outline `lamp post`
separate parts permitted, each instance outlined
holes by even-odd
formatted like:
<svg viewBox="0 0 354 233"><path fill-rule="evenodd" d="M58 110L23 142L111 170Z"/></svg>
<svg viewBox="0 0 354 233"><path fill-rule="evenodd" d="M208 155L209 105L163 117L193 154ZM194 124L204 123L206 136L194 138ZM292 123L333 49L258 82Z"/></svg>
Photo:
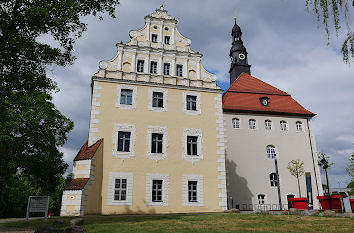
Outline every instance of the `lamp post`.
<svg viewBox="0 0 354 233"><path fill-rule="evenodd" d="M279 178L278 165L276 156L274 156L275 167L276 173L277 185L278 195L279 205L279 209L282 210L281 194L280 189L280 182Z"/></svg>
<svg viewBox="0 0 354 233"><path fill-rule="evenodd" d="M324 169L326 177L326 179L328 194L329 206L330 210L332 210L331 197L330 192L329 181L328 177L327 168L329 167L328 162L328 161L323 154L322 157L320 161L319 160L319 165Z"/></svg>

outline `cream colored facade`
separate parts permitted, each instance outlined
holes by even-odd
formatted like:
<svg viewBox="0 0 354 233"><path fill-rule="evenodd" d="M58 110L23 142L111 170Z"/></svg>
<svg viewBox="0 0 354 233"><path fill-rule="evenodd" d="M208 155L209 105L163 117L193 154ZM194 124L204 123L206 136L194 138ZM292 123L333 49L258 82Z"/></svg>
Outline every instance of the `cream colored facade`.
<svg viewBox="0 0 354 233"><path fill-rule="evenodd" d="M99 62L99 71L92 77L92 103L88 147L103 137L103 142L91 160L74 161L74 178L90 178L84 189L77 191L66 190L63 194L62 215L146 213L220 212L227 208L223 119L221 90L216 84L216 77L204 69L201 63L201 54L190 50L191 41L180 34L176 28L177 20L168 15L162 7L145 17L145 25L142 29L130 32L131 42L117 44L117 54L112 60ZM127 197L123 200L114 200L115 179L125 179L127 183ZM118 132L130 132L129 152L117 151ZM162 153L151 153L151 138L153 133L163 134ZM162 180L162 202L152 201L152 180ZM192 156L187 153L187 136L197 137L197 156ZM197 201L190 202L188 198L188 181L195 181L197 185ZM152 95L155 92L163 93L163 107L152 107ZM129 90L133 93L131 104L122 104L120 100L122 92ZM196 110L187 110L187 96L194 96L196 100ZM138 64L144 60L143 70L138 71ZM163 70L168 62L169 72ZM152 62L157 64L156 73L154 69Z"/></svg>

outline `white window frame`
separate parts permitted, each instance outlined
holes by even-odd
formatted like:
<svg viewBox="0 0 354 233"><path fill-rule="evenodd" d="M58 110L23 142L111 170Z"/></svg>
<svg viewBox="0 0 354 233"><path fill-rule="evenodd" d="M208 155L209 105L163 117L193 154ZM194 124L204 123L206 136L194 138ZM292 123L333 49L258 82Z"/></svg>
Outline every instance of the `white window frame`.
<svg viewBox="0 0 354 233"><path fill-rule="evenodd" d="M163 74L166 75L171 75L171 64L167 62L164 62L163 65ZM166 68L167 66L168 68L167 70ZM166 67L165 66L166 64ZM169 72L166 72L167 71Z"/></svg>
<svg viewBox="0 0 354 233"><path fill-rule="evenodd" d="M146 205L149 206L168 206L169 198L169 175L167 174L156 174L148 173L146 176ZM162 202L153 202L152 199L152 188L153 180L162 180Z"/></svg>
<svg viewBox="0 0 354 233"><path fill-rule="evenodd" d="M201 129L188 128L184 128L183 133L182 144L182 148L184 148L184 151L182 155L182 158L185 160L193 163L196 162L203 160L203 151L202 146L203 142L202 131ZM197 154L196 156L192 155L188 155L187 150L187 136L196 136L198 137L197 146Z"/></svg>
<svg viewBox="0 0 354 233"><path fill-rule="evenodd" d="M252 118L248 120L248 128L251 130L256 130L257 128L257 120L256 120ZM251 128L251 121L254 121L254 128Z"/></svg>
<svg viewBox="0 0 354 233"><path fill-rule="evenodd" d="M283 131L287 131L288 130L288 126L287 121L283 120L281 120L280 123L280 130Z"/></svg>
<svg viewBox="0 0 354 233"><path fill-rule="evenodd" d="M145 60L143 59L137 59L137 64L136 62L137 66L137 72L139 73L143 73L144 72ZM139 61L143 61L142 62L143 67L142 65L142 71L139 71Z"/></svg>
<svg viewBox="0 0 354 233"><path fill-rule="evenodd" d="M121 108L119 109L131 110L136 108L137 89L137 87L133 85L126 85L118 84L117 89L117 96L116 107ZM127 89L132 90L132 105L120 104L121 92L122 89Z"/></svg>
<svg viewBox="0 0 354 233"><path fill-rule="evenodd" d="M148 126L147 133L146 137L147 139L148 150L146 154L147 158L154 160L163 160L167 158L168 156L167 150L168 144L168 132L167 127L153 126ZM163 134L163 138L162 153L151 153L152 144L151 146L152 133L156 133Z"/></svg>
<svg viewBox="0 0 354 233"><path fill-rule="evenodd" d="M257 194L257 201L258 205L265 205L266 203L266 194L260 193L261 194ZM259 203L260 201L259 196L262 195L263 197L263 199L262 199L264 203Z"/></svg>
<svg viewBox="0 0 354 233"><path fill-rule="evenodd" d="M295 125L296 129L296 132L303 132L304 131L303 122L301 121L296 121ZM298 125L299 124L301 128L299 130Z"/></svg>
<svg viewBox="0 0 354 233"><path fill-rule="evenodd" d="M110 172L109 174L108 191L107 201L107 205L111 206L120 205L131 206L132 204L133 190L133 173L115 172ZM127 187L126 200L114 200L115 184L115 180L118 179L127 179Z"/></svg>
<svg viewBox="0 0 354 233"><path fill-rule="evenodd" d="M176 76L179 77L183 77L183 64L176 64ZM177 69L180 67L181 67L181 70Z"/></svg>
<svg viewBox="0 0 354 233"><path fill-rule="evenodd" d="M113 138L113 143L112 156L114 157L123 159L130 158L135 156L135 152L136 134L136 128L134 124L115 124L114 126L112 138ZM118 145L118 132L120 131L129 132L131 133L130 138L130 143L129 147L130 151L128 152L117 151Z"/></svg>
<svg viewBox="0 0 354 233"><path fill-rule="evenodd" d="M232 125L233 129L240 129L241 127L240 121L241 122L239 118L235 117L236 118L232 118ZM237 121L237 125L236 123ZM237 126L239 127L236 127Z"/></svg>
<svg viewBox="0 0 354 233"><path fill-rule="evenodd" d="M157 74L158 72L158 62L153 60L151 60L150 63L150 68L149 66L150 70L149 69L150 73L151 74ZM156 66L153 70L152 64L156 64Z"/></svg>
<svg viewBox="0 0 354 233"><path fill-rule="evenodd" d="M265 126L265 130L272 130L272 121L268 119L267 118L264 122ZM268 123L270 124L267 124Z"/></svg>
<svg viewBox="0 0 354 233"><path fill-rule="evenodd" d="M182 97L183 99L183 112L189 115L200 115L201 113L201 97L200 93L196 92L187 91L183 91ZM196 110L187 110L187 95L196 96L197 101L196 104Z"/></svg>
<svg viewBox="0 0 354 233"><path fill-rule="evenodd" d="M271 172L269 175L270 187L273 188L277 188L279 184L279 179L277 179L277 174L275 172ZM273 179L272 181L271 176L273 173L275 175L275 179ZM278 185L273 185L272 187L272 182L274 184L275 181L277 184Z"/></svg>
<svg viewBox="0 0 354 233"><path fill-rule="evenodd" d="M266 149L267 158L273 159L277 157L277 151L275 146L273 145L268 145L267 144ZM268 154L268 148L271 148L271 150Z"/></svg>
<svg viewBox="0 0 354 233"><path fill-rule="evenodd" d="M148 108L150 111L157 112L166 112L168 109L168 104L167 106L168 100L168 91L167 89L157 88L149 88L148 95L149 93L149 99ZM163 107L154 107L152 106L153 98L153 92L159 92L163 93Z"/></svg>
<svg viewBox="0 0 354 233"><path fill-rule="evenodd" d="M182 195L183 205L186 206L204 206L204 193L203 186L204 188L203 181L203 176L199 175L183 175L182 180ZM189 194L188 185L188 181L197 181L197 202L189 202L188 196Z"/></svg>

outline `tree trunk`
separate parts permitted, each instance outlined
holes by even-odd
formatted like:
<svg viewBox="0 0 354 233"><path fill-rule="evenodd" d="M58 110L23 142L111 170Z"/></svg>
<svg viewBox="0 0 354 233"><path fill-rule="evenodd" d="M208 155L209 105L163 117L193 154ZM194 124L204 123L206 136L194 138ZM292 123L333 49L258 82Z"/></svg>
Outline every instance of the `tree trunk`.
<svg viewBox="0 0 354 233"><path fill-rule="evenodd" d="M299 180L299 177L297 177L298 184L299 196L300 198L301 196L301 192Z"/></svg>

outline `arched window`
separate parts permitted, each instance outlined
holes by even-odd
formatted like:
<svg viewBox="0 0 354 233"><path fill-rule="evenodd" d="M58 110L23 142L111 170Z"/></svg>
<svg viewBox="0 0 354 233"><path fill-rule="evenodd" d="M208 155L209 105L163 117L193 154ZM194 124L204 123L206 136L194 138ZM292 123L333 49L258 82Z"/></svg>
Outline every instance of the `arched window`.
<svg viewBox="0 0 354 233"><path fill-rule="evenodd" d="M270 120L265 120L265 129L267 130L271 130L272 128L272 121Z"/></svg>
<svg viewBox="0 0 354 233"><path fill-rule="evenodd" d="M269 177L270 179L270 183L271 187L277 187L278 186L278 182L277 178L276 173L270 173Z"/></svg>
<svg viewBox="0 0 354 233"><path fill-rule="evenodd" d="M234 129L239 129L240 127L240 120L237 118L233 118L232 121L232 125Z"/></svg>
<svg viewBox="0 0 354 233"><path fill-rule="evenodd" d="M276 156L276 154L275 147L271 145L269 145L266 147L267 157L270 158L275 158Z"/></svg>
<svg viewBox="0 0 354 233"><path fill-rule="evenodd" d="M298 121L296 123L296 131L301 132L299 131L303 131L302 122Z"/></svg>
<svg viewBox="0 0 354 233"><path fill-rule="evenodd" d="M280 122L280 127L281 131L286 131L287 129L287 122L283 120L281 121Z"/></svg>
<svg viewBox="0 0 354 233"><path fill-rule="evenodd" d="M263 194L258 194L257 198L258 196L258 204L265 204L265 195Z"/></svg>
<svg viewBox="0 0 354 233"><path fill-rule="evenodd" d="M252 119L250 119L249 122L249 129L254 129L252 130L256 129L256 120Z"/></svg>

